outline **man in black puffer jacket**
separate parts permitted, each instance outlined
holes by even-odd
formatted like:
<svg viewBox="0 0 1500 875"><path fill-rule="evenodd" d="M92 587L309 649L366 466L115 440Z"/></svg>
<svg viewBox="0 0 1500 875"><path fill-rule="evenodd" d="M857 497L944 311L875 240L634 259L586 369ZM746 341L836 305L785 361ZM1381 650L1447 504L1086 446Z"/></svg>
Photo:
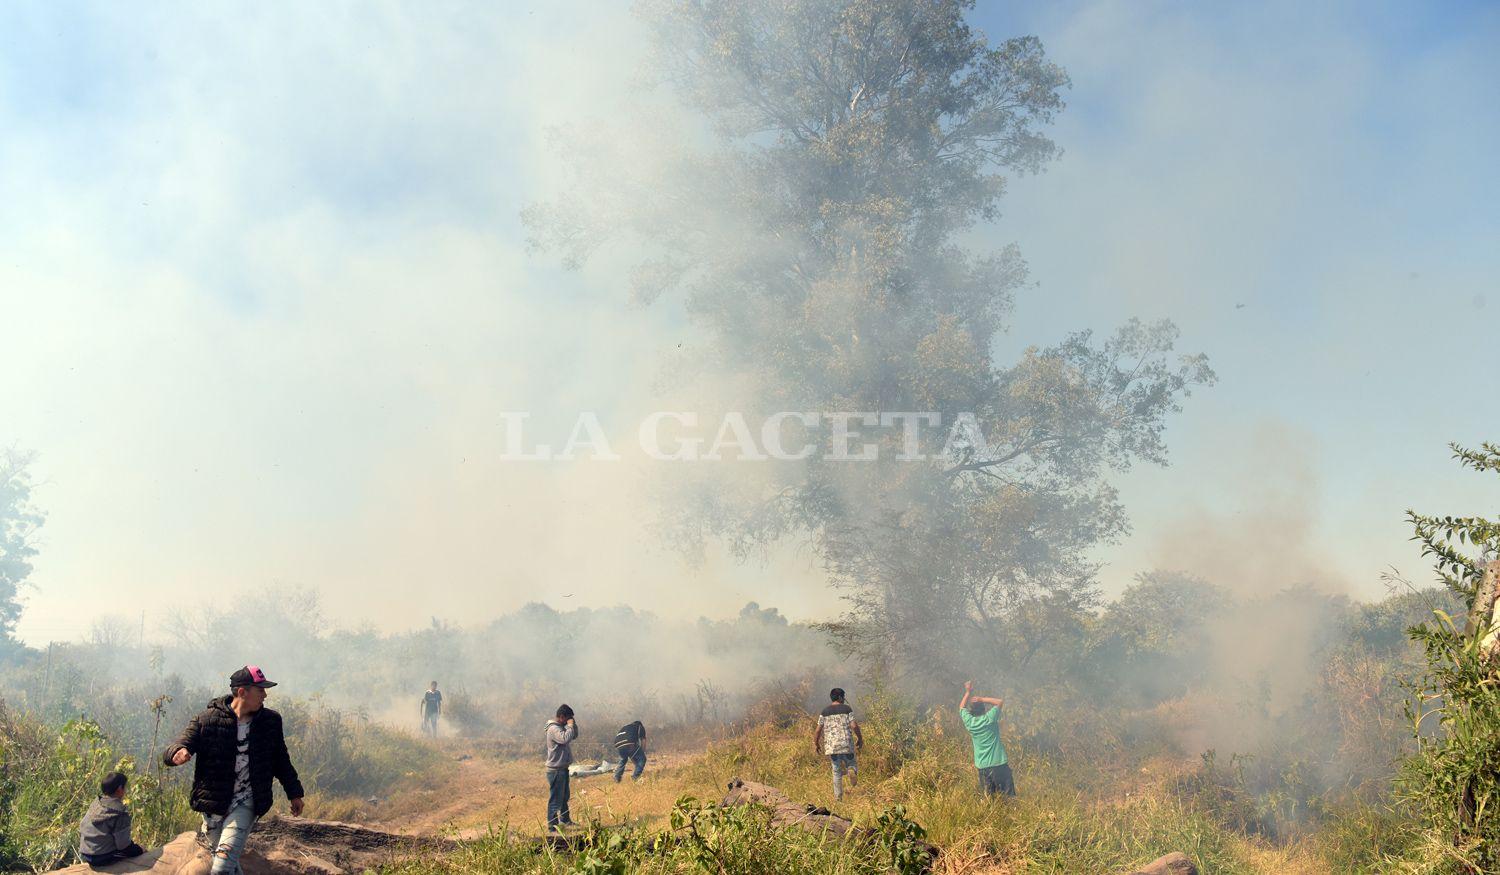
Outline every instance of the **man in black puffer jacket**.
<svg viewBox="0 0 1500 875"><path fill-rule="evenodd" d="M235 875L240 871L238 861L253 823L270 809L272 802L272 778L279 780L289 800L292 814L300 815L304 807L303 790L289 757L278 712L262 707L268 688L276 685L256 666L246 665L230 677L231 695L213 699L204 711L192 719L180 737L166 749L162 757L167 766L180 766L197 754L190 805L204 816L199 841L214 851L212 875Z"/></svg>

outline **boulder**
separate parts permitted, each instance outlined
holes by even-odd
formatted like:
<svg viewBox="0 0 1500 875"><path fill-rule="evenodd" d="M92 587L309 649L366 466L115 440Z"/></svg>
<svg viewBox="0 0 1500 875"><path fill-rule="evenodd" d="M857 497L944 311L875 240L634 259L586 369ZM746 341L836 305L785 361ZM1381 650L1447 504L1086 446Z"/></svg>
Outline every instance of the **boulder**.
<svg viewBox="0 0 1500 875"><path fill-rule="evenodd" d="M240 861L244 875L348 875L425 853L452 849L454 843L448 839L404 836L345 823L275 816L260 820L252 832ZM152 873L156 875L208 875L212 862L209 850L198 845L196 832L183 833L164 846L133 859L95 868L81 863L59 871L73 875L89 873Z"/></svg>

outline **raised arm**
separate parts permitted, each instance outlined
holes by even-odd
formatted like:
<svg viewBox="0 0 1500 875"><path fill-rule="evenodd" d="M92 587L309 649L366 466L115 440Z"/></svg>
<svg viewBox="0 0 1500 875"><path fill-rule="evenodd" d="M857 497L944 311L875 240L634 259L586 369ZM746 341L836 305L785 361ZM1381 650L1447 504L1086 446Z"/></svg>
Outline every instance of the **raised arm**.
<svg viewBox="0 0 1500 875"><path fill-rule="evenodd" d="M547 727L547 736L556 744L567 744L577 737L578 732L576 723L573 719L569 719L566 725L561 727L554 723L549 723Z"/></svg>
<svg viewBox="0 0 1500 875"><path fill-rule="evenodd" d="M966 709L970 700L972 688L972 681L965 681L964 688L964 693L959 706L960 711Z"/></svg>

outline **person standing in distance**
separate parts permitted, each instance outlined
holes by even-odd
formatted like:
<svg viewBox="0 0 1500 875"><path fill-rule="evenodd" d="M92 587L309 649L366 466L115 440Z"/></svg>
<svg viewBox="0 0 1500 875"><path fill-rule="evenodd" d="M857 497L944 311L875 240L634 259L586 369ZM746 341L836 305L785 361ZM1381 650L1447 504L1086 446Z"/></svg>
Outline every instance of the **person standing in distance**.
<svg viewBox="0 0 1500 875"><path fill-rule="evenodd" d="M423 733L435 738L438 733L438 721L441 713L442 703L442 694L438 691L438 681L432 681L429 690L425 692L421 704Z"/></svg>

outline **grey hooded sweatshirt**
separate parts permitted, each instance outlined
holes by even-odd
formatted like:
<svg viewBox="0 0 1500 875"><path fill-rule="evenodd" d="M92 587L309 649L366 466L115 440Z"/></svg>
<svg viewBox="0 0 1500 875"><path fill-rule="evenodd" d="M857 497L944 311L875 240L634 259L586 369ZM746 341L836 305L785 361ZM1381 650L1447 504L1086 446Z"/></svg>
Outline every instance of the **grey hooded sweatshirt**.
<svg viewBox="0 0 1500 875"><path fill-rule="evenodd" d="M83 854L102 856L112 854L131 845L132 818L122 800L109 796L100 796L90 806L81 822L79 851Z"/></svg>
<svg viewBox="0 0 1500 875"><path fill-rule="evenodd" d="M565 726L554 719L549 721L546 726L546 770L565 769L573 762L571 743L577 736L577 722Z"/></svg>

